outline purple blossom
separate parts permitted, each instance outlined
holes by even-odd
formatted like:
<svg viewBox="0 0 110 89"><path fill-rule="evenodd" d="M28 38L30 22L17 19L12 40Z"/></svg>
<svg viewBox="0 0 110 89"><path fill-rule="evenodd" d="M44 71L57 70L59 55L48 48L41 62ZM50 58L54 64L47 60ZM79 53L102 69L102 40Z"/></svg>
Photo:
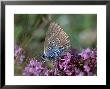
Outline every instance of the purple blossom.
<svg viewBox="0 0 110 89"><path fill-rule="evenodd" d="M75 68L75 73L76 75L80 73L81 70L79 68L75 67L74 70Z"/></svg>
<svg viewBox="0 0 110 89"><path fill-rule="evenodd" d="M84 71L86 71L88 73L90 71L90 67L88 65L84 65Z"/></svg>
<svg viewBox="0 0 110 89"><path fill-rule="evenodd" d="M19 55L21 52L22 50L23 49L18 46L16 44L14 50L14 55L15 57Z"/></svg>
<svg viewBox="0 0 110 89"><path fill-rule="evenodd" d="M41 61L36 60L38 59L33 58L29 59L29 61L26 65L23 70L22 75L29 76L93 76L97 75L96 68L97 70L97 62L96 57L97 59L97 53L96 49L92 49L86 48L88 49L84 49L80 52L77 52L79 51L73 49L68 52L67 52L63 55L55 60L54 60L51 62L50 62L53 66L52 68L48 68L48 66L45 62Z"/></svg>
<svg viewBox="0 0 110 89"><path fill-rule="evenodd" d="M78 75L79 76L84 76L84 72L81 71Z"/></svg>
<svg viewBox="0 0 110 89"><path fill-rule="evenodd" d="M32 58L31 60L30 58L29 65L28 63L24 69L22 74L25 75L29 76L30 75L35 75L36 76L43 75L42 72L44 70L42 62L37 61L37 60Z"/></svg>
<svg viewBox="0 0 110 89"><path fill-rule="evenodd" d="M44 74L46 76L55 76L56 75L57 77L57 74L55 70L53 69L47 69Z"/></svg>
<svg viewBox="0 0 110 89"><path fill-rule="evenodd" d="M93 73L92 72L88 72L87 76L88 75L89 76L93 76Z"/></svg>
<svg viewBox="0 0 110 89"><path fill-rule="evenodd" d="M24 62L25 57L23 53L23 49L20 47L16 45L15 44L14 53L14 57L15 61L14 59L16 65L17 64L22 64L23 60Z"/></svg>
<svg viewBox="0 0 110 89"><path fill-rule="evenodd" d="M83 58L83 60L89 59L87 58L93 57L94 59L94 52L89 48L85 49L84 49L81 51L82 52L78 54Z"/></svg>
<svg viewBox="0 0 110 89"><path fill-rule="evenodd" d="M66 74L70 76L71 74L72 76L72 72L69 70L64 71L66 72Z"/></svg>

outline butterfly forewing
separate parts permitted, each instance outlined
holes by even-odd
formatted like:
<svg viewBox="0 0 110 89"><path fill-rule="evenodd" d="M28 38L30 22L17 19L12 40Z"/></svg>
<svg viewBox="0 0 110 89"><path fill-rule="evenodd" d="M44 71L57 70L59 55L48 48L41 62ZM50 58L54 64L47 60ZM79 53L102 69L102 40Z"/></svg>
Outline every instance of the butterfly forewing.
<svg viewBox="0 0 110 89"><path fill-rule="evenodd" d="M51 22L47 33L46 34L44 46L44 47L46 50L51 42L52 42L53 38L54 38L57 36L62 29L61 28L57 23L53 22L52 23ZM57 39L56 41L58 41ZM56 39L54 39L54 40L55 40Z"/></svg>

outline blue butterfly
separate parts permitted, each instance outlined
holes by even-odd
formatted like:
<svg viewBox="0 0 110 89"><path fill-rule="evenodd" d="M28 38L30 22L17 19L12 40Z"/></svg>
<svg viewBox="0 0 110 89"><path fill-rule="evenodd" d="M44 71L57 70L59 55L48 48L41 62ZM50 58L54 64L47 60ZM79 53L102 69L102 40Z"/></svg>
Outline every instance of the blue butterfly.
<svg viewBox="0 0 110 89"><path fill-rule="evenodd" d="M69 37L64 31L57 23L53 22L51 22L47 33L46 34L44 45L44 52L42 57L44 58L42 59L46 59L51 60L55 59L60 56L65 52L69 50L70 46L70 42Z"/></svg>

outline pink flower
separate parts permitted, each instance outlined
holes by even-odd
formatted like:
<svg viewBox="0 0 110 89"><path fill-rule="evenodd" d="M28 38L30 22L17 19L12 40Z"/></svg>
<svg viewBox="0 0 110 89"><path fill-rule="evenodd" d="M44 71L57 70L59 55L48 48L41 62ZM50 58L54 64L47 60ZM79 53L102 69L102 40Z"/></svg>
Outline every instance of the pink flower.
<svg viewBox="0 0 110 89"><path fill-rule="evenodd" d="M92 52L88 47L87 49L83 49L81 53L78 54L83 58L83 60L89 59L87 58L90 58L91 54L91 52Z"/></svg>
<svg viewBox="0 0 110 89"><path fill-rule="evenodd" d="M90 71L90 67L88 65L84 65L84 71L86 71L88 73Z"/></svg>

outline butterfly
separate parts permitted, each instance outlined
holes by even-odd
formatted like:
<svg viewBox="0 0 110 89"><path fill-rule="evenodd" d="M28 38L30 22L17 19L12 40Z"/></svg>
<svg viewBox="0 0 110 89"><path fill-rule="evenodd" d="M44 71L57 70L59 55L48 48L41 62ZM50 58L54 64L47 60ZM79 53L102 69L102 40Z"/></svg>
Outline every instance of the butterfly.
<svg viewBox="0 0 110 89"><path fill-rule="evenodd" d="M44 52L42 57L44 58L42 59L46 59L51 60L55 59L60 56L65 52L69 50L70 46L70 42L69 37L66 33L67 32L63 32L65 31L61 28L60 24L59 26L56 22L51 22L48 30L46 34L44 45Z"/></svg>

